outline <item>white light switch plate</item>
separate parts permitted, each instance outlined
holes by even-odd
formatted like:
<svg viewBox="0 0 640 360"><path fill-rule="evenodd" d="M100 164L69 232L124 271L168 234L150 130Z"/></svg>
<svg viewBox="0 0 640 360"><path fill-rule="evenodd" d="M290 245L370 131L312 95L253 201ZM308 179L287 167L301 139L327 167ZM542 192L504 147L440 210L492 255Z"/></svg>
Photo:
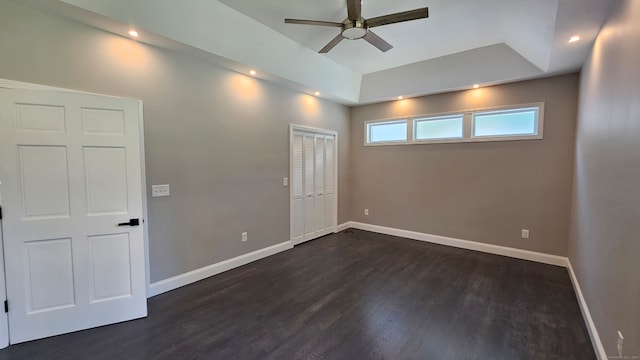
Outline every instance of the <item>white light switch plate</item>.
<svg viewBox="0 0 640 360"><path fill-rule="evenodd" d="M168 184L165 184L161 185L152 185L152 197L156 197L169 196L170 194L170 185Z"/></svg>

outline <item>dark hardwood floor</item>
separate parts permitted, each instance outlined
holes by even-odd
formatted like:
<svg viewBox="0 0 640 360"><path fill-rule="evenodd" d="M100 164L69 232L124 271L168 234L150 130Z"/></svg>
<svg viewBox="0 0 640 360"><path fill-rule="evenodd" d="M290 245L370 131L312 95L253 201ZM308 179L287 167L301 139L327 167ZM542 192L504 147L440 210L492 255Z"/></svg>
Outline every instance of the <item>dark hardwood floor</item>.
<svg viewBox="0 0 640 360"><path fill-rule="evenodd" d="M313 359L596 359L566 269L553 266L355 230L348 230L304 244L293 249L150 299L148 318L16 345L0 352L1 359Z"/></svg>

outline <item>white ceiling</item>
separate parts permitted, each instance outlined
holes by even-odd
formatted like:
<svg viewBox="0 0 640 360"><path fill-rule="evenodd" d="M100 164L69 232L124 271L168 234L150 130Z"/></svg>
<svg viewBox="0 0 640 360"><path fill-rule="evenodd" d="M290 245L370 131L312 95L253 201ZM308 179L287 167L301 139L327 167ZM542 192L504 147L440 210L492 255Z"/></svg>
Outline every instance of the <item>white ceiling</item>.
<svg viewBox="0 0 640 360"><path fill-rule="evenodd" d="M346 18L346 2L342 0L185 0L178 2L171 0L14 0L120 34L133 25L141 30L141 41L178 50L241 72L256 68L260 77L308 93L318 91L332 100L347 104L366 103L389 100L399 95L414 96L467 88L475 83L493 84L575 71L581 67L614 0L363 0L362 16L368 18L428 6L430 18L377 27L372 30L395 47L385 54L363 40L344 40L327 54L317 54L318 50L339 33L339 28L290 24L284 24L284 17L340 22ZM578 43L569 44L567 39L578 33L584 38Z"/></svg>
<svg viewBox="0 0 640 360"><path fill-rule="evenodd" d="M363 40L343 41L325 56L362 74L366 74L498 43L507 43L511 40L523 46L534 47L547 51L553 37L557 0L405 0L399 1L377 0L364 0L362 6L362 17L369 18L429 6L431 18L381 26L371 30L392 44L395 48L384 54ZM220 0L225 4L252 18L310 49L318 51L340 32L338 28L283 23L283 17L341 22L346 18L346 2L342 0L331 0L327 1L309 0L286 1L278 0ZM546 66L549 54L541 54L540 66Z"/></svg>

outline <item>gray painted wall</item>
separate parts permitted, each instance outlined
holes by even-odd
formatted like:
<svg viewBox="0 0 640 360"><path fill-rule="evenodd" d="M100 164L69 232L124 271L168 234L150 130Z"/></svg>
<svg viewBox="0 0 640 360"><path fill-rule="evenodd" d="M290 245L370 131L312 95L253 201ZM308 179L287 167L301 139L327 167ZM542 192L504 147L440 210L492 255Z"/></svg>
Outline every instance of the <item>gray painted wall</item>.
<svg viewBox="0 0 640 360"><path fill-rule="evenodd" d="M567 254L578 80L576 74L353 108L351 112L346 107L303 95L165 50L154 48L3 0L0 0L0 78L10 79L142 99L145 104L145 130L148 184L171 183L172 197L149 199L152 283L289 239L288 190L280 184L288 172L288 123L334 129L340 133L339 223L352 220L561 255ZM615 352L615 330L625 332L627 354L640 352L638 338L640 293L637 230L640 211L639 169L640 101L639 2L624 0L600 37L582 76L581 101L577 142L571 239L568 252L609 355ZM545 140L483 143L372 147L363 147L363 122L367 120L532 102L545 101ZM520 228L531 229L531 240L520 240ZM249 243L240 243L240 231L249 231ZM361 213L366 206L372 212L368 218Z"/></svg>
<svg viewBox="0 0 640 360"><path fill-rule="evenodd" d="M349 108L328 101L297 93L172 52L152 47L3 0L0 4L0 78L36 83L143 100L145 113L146 168L148 184L171 184L171 196L167 198L149 198L149 225L151 281L154 282L289 240L289 188L282 185L282 178L288 176L288 125L292 123L334 130L339 133L339 193L348 194L347 170L349 166ZM339 223L349 220L348 203L341 197L339 201ZM248 231L249 242L240 243L242 231Z"/></svg>
<svg viewBox="0 0 640 360"><path fill-rule="evenodd" d="M585 298L608 356L616 355L617 330L621 330L625 336L624 355L640 355L640 117L640 2L636 0L624 0L617 3L609 20L602 29L581 75L580 103L576 145L574 193L569 257L581 285Z"/></svg>
<svg viewBox="0 0 640 360"><path fill-rule="evenodd" d="M351 219L355 221L559 255L566 255L569 225L578 82L578 74L567 75L504 85L356 107L352 109L351 150L353 171L352 176ZM364 146L364 121L422 114L429 114L545 101L544 140L443 144L380 146ZM522 227L531 231L529 240L520 239ZM363 216L363 208L369 208L370 216Z"/></svg>

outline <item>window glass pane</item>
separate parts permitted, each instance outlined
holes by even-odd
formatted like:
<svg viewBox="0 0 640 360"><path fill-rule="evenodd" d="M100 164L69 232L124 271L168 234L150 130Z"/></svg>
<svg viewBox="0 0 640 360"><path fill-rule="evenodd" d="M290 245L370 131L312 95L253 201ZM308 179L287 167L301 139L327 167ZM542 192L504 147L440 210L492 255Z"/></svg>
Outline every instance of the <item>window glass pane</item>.
<svg viewBox="0 0 640 360"><path fill-rule="evenodd" d="M424 119L419 119L415 120L415 125L414 138L417 140L438 139L459 138L463 138L463 116L455 116L455 117Z"/></svg>
<svg viewBox="0 0 640 360"><path fill-rule="evenodd" d="M480 137L485 136L508 136L537 135L537 108L530 108L524 109L486 113L474 114L474 136Z"/></svg>
<svg viewBox="0 0 640 360"><path fill-rule="evenodd" d="M393 121L395 122L375 123L371 123L367 125L368 127L369 138L368 139L370 143L377 142L406 141L407 139L407 121Z"/></svg>

